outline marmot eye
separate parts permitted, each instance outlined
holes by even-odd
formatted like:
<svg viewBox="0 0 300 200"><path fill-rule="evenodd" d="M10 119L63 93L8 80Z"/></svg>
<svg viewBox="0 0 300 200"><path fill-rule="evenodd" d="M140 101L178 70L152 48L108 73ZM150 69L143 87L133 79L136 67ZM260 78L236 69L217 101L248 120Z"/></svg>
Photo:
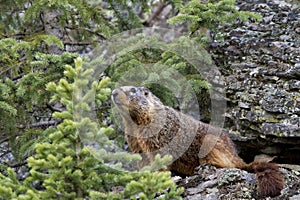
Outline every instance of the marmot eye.
<svg viewBox="0 0 300 200"><path fill-rule="evenodd" d="M131 96L136 94L136 89L134 88L130 88L129 93L130 97Z"/></svg>
<svg viewBox="0 0 300 200"><path fill-rule="evenodd" d="M131 88L130 91L132 93L136 93L136 89L135 88Z"/></svg>
<svg viewBox="0 0 300 200"><path fill-rule="evenodd" d="M147 88L144 88L143 90L143 94L146 96L148 96L150 92Z"/></svg>

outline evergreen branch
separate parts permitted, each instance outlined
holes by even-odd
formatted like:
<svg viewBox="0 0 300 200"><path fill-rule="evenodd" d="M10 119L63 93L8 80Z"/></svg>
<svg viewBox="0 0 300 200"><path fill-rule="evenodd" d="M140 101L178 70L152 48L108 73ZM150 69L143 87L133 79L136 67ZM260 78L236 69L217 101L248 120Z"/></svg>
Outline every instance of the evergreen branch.
<svg viewBox="0 0 300 200"><path fill-rule="evenodd" d="M26 33L25 31L13 34L14 33L0 33L1 34L1 38L14 38L19 40L19 39L23 40L27 37L29 37L33 35L37 34L37 35L44 32L44 28L40 27L38 27L34 30L30 30L26 29Z"/></svg>
<svg viewBox="0 0 300 200"><path fill-rule="evenodd" d="M94 111L105 110L109 110L107 109L111 108L111 105L100 105L102 106L97 106L91 109Z"/></svg>
<svg viewBox="0 0 300 200"><path fill-rule="evenodd" d="M0 75L1 75L8 72L8 71L12 70L12 67L8 67L8 68L1 71L0 70Z"/></svg>
<svg viewBox="0 0 300 200"><path fill-rule="evenodd" d="M91 30L87 28L82 29L84 30L99 37L100 37L100 39L106 40L107 38L103 35L100 33L96 31ZM77 30L78 30L79 27L74 27L66 25L64 28L64 29Z"/></svg>
<svg viewBox="0 0 300 200"><path fill-rule="evenodd" d="M32 33L15 33L17 34L6 35L2 35L3 38L10 38L23 39L24 37L32 35Z"/></svg>
<svg viewBox="0 0 300 200"><path fill-rule="evenodd" d="M21 126L17 127L20 129L31 128L48 127L59 124L60 122L61 124L61 120L52 120L50 121L44 121L36 123L30 124L29 127Z"/></svg>
<svg viewBox="0 0 300 200"><path fill-rule="evenodd" d="M9 165L7 166L11 168L16 168L21 167L25 165L27 165L27 160L26 160L23 162L12 164L5 163L7 164L5 165Z"/></svg>
<svg viewBox="0 0 300 200"><path fill-rule="evenodd" d="M21 74L20 74L17 76L11 78L13 82L14 81L15 83L19 82L20 78L21 80L25 74L23 73Z"/></svg>
<svg viewBox="0 0 300 200"><path fill-rule="evenodd" d="M45 121L32 124L28 127L33 128L44 127L48 127L50 126L59 124L61 121L62 120L52 120L50 121Z"/></svg>
<svg viewBox="0 0 300 200"><path fill-rule="evenodd" d="M77 46L83 46L90 45L93 43L91 42L75 42L66 41L62 42L66 45Z"/></svg>
<svg viewBox="0 0 300 200"><path fill-rule="evenodd" d="M106 40L107 38L103 35L98 32L94 31L91 30L86 28L87 29L83 29L85 30L90 33L91 33L100 37L100 39Z"/></svg>
<svg viewBox="0 0 300 200"><path fill-rule="evenodd" d="M53 112L63 112L63 110L54 106L53 106L48 102L46 102L46 104L47 108L48 108Z"/></svg>

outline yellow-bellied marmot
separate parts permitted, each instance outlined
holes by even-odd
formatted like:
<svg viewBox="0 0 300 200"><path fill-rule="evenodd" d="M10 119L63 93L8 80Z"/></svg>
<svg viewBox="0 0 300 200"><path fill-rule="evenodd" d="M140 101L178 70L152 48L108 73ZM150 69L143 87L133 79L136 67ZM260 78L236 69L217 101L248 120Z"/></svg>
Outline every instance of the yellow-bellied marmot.
<svg viewBox="0 0 300 200"><path fill-rule="evenodd" d="M207 163L224 168L239 168L256 173L258 183L260 196L269 196L273 197L279 195L284 186L284 182L277 165L273 163L261 162L254 162L247 164L239 157L233 144L227 133L184 114L162 104L160 100L150 92L147 88L130 86L125 86L115 89L112 93L112 97L113 101L121 115L125 124L125 136L132 151L136 153L148 153L142 160L153 160L156 153L164 155L169 154L175 158L171 164L169 164L168 169L181 174L188 175L193 175L196 167L203 163ZM208 151L201 157L203 151Z"/></svg>

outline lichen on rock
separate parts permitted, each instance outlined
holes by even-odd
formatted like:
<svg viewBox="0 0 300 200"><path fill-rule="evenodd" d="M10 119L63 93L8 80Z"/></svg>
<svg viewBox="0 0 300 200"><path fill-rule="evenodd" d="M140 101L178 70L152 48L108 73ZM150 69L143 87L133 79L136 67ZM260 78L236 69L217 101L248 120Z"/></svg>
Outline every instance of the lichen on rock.
<svg viewBox="0 0 300 200"><path fill-rule="evenodd" d="M225 32L223 40L216 40L211 43L208 49L211 53L214 60L221 69L226 81L226 86L227 96L229 100L225 128L231 130L231 133L238 132L235 136L236 142L238 147L241 151L241 156L246 155L250 161L257 153L261 153L260 149L275 146L280 149L276 159L277 162L295 163L300 161L300 148L295 147L300 145L300 40L300 13L299 4L294 4L283 1L267 0L263 1L259 0L250 0L242 1L238 0L237 4L240 10L252 11L261 14L262 20L258 22L247 22L224 25Z"/></svg>
<svg viewBox="0 0 300 200"><path fill-rule="evenodd" d="M211 199L212 200L239 200L243 199L247 200L262 199L254 192L257 188L257 184L255 180L255 175L239 169L233 169L217 168L213 166L207 165L200 165L195 175L195 176L183 178L178 179L174 178L178 185L185 188L184 197L185 200ZM273 198L268 197L263 199L272 199L279 200L291 198L298 199L295 197L299 197L300 193L300 174L298 171L281 168L281 171L285 178L285 188L282 190L281 195Z"/></svg>

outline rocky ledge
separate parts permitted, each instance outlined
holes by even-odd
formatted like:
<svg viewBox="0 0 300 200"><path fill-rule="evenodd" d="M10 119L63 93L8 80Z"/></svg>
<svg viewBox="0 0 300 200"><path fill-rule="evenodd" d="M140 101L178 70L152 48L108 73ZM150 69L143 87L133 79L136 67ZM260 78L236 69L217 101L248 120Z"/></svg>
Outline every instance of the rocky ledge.
<svg viewBox="0 0 300 200"><path fill-rule="evenodd" d="M282 163L300 164L300 9L299 4L295 3L291 4L284 1L272 0L247 0L245 1L237 1L238 7L242 10L255 12L260 14L262 18L261 21L238 23L221 27L225 30L224 39L220 41L213 41L210 45L208 49L217 65L221 68L227 84L226 88L228 100L229 98L226 124L225 128L231 130L231 134L236 143L242 157L249 162L252 161L255 155L263 153L276 157L274 161Z"/></svg>
<svg viewBox="0 0 300 200"><path fill-rule="evenodd" d="M185 200L238 200L245 199L243 200L252 199L250 200L258 199L262 199L257 192L258 190L254 174L238 169L233 169L217 168L213 166L203 165L199 167L197 172L195 176L184 178L178 177L174 177L174 179L178 185L185 188L184 197ZM285 178L285 188L281 191L281 195L273 198L268 197L264 199L282 200L283 199L296 200L300 199L300 172L294 170L281 168L281 172Z"/></svg>

